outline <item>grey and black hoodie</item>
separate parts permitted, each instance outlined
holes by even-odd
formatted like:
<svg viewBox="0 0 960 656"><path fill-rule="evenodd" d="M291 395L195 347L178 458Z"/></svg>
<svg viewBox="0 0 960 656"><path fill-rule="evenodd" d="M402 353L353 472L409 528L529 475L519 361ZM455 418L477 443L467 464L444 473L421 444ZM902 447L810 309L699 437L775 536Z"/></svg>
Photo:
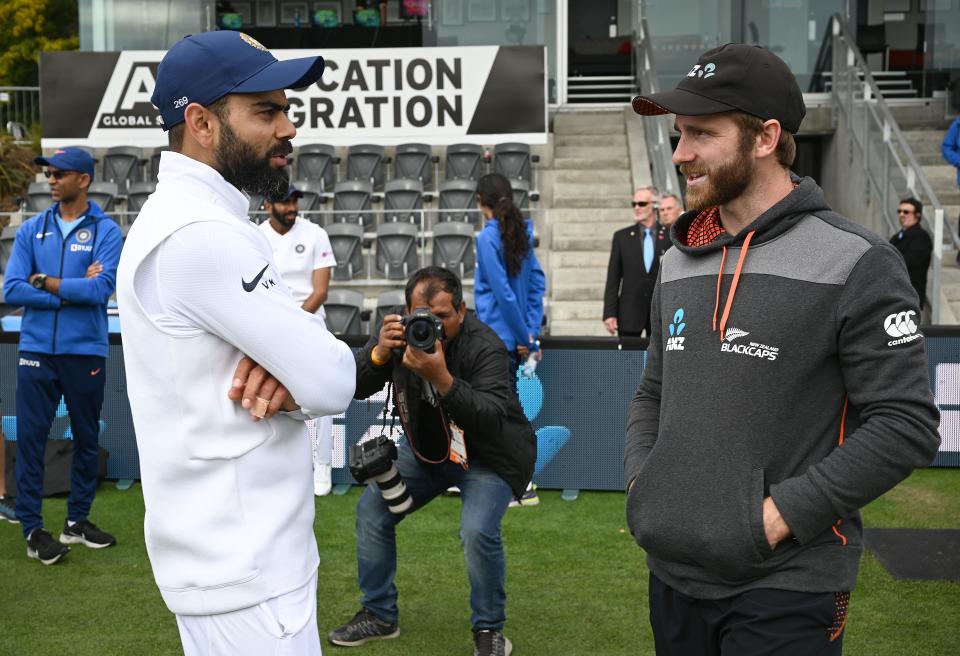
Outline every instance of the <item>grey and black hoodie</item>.
<svg viewBox="0 0 960 656"><path fill-rule="evenodd" d="M724 234L706 246L690 248L683 237L697 213L686 213L673 228L674 247L664 256L653 300L651 337L644 377L630 408L625 450L626 512L631 533L647 553L650 570L678 591L697 598L718 599L759 587L811 592L845 591L854 588L861 551L862 524L858 509L896 485L915 468L929 465L939 445L938 412L931 395L917 299L899 253L883 239L832 212L814 181L804 178L792 192L737 235ZM762 501L771 495L794 535L771 550L763 532Z"/></svg>

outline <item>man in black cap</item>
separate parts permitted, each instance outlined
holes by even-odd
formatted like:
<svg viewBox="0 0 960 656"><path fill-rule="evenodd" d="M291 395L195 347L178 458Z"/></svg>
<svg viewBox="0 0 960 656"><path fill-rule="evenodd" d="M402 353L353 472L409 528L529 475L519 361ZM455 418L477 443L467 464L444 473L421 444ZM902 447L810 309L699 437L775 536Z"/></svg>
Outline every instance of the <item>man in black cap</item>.
<svg viewBox="0 0 960 656"><path fill-rule="evenodd" d="M280 278L268 241L248 219L248 192L278 200L290 187L285 168L295 130L287 115L289 106L284 89L305 87L320 79L324 62L318 57L278 61L255 40L240 32L220 31L185 37L168 51L158 68L153 102L159 109L171 148L162 154L156 192L147 200L124 246L118 279L128 394L135 427L146 510L145 540L153 571L165 603L176 614L185 656L283 654L317 656L321 653L316 617L318 551L313 531L314 514L310 450L304 420L345 411L355 389L355 363L350 349L327 332L321 319L302 310Z"/></svg>
<svg viewBox="0 0 960 656"><path fill-rule="evenodd" d="M899 254L886 241L831 211L814 181L791 175L797 133L805 112L801 91L787 65L763 47L730 44L704 53L675 90L633 99L634 110L643 115L674 113L680 137L673 159L687 179L686 211L672 227L673 247L663 256L654 299L647 367L630 409L625 448L626 511L630 532L647 553L651 623L659 655L840 654L846 615L859 564L862 527L858 509L898 483L915 468L928 465L939 447L938 413L931 397L916 297Z"/></svg>

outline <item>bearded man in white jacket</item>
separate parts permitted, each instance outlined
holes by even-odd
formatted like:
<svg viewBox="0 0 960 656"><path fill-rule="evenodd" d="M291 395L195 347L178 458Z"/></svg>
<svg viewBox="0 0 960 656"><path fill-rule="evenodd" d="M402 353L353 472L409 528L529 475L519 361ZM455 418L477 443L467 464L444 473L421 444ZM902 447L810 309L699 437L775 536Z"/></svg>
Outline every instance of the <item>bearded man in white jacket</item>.
<svg viewBox="0 0 960 656"><path fill-rule="evenodd" d="M320 56L279 62L255 40L240 32L222 31L189 36L175 44L160 63L152 102L158 107L171 148L161 156L157 191L147 200L125 243L117 278L129 398L136 432L146 510L145 539L153 571L165 603L176 616L185 655L321 654L316 618L317 547L313 531L314 515L310 447L303 420L345 411L355 390L355 365L350 349L331 335L317 317L302 311L280 279L267 239L247 218L249 192L277 199L290 184L284 170L296 130L286 115L289 108L284 89L305 87L319 80L324 66Z"/></svg>

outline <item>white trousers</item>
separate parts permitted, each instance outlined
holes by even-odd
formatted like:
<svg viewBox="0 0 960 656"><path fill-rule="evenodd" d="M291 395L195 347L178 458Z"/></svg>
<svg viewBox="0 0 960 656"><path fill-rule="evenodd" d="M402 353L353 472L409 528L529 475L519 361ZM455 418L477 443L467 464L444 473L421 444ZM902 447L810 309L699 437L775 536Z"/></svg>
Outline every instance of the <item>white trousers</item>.
<svg viewBox="0 0 960 656"><path fill-rule="evenodd" d="M221 614L196 616L176 615L185 656L322 656L316 613L317 576L316 571L307 584L298 589L248 608Z"/></svg>
<svg viewBox="0 0 960 656"><path fill-rule="evenodd" d="M307 420L306 423L311 442L314 465L330 465L332 461L333 441L333 416L324 416L315 419Z"/></svg>

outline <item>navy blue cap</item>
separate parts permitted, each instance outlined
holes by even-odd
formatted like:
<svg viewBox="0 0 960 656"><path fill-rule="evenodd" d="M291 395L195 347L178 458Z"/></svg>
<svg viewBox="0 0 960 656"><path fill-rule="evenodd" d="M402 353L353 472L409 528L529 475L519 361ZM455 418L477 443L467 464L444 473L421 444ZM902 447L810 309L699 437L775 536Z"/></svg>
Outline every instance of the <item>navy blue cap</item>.
<svg viewBox="0 0 960 656"><path fill-rule="evenodd" d="M39 156L34 159L34 163L43 166L52 166L65 171L76 171L88 174L92 180L94 177L94 160L88 152L80 148L72 147L57 149L53 155L46 157Z"/></svg>
<svg viewBox="0 0 960 656"><path fill-rule="evenodd" d="M280 201L286 201L291 199L295 197L299 199L303 196L302 192L296 188L292 183L289 187L284 197Z"/></svg>
<svg viewBox="0 0 960 656"><path fill-rule="evenodd" d="M268 50L253 38L241 32L225 30L186 36L170 48L159 65L155 89L150 101L159 109L165 131L182 122L187 105L194 102L206 107L229 93L258 93L281 89L306 87L320 79L325 64L320 56L278 61Z"/></svg>

